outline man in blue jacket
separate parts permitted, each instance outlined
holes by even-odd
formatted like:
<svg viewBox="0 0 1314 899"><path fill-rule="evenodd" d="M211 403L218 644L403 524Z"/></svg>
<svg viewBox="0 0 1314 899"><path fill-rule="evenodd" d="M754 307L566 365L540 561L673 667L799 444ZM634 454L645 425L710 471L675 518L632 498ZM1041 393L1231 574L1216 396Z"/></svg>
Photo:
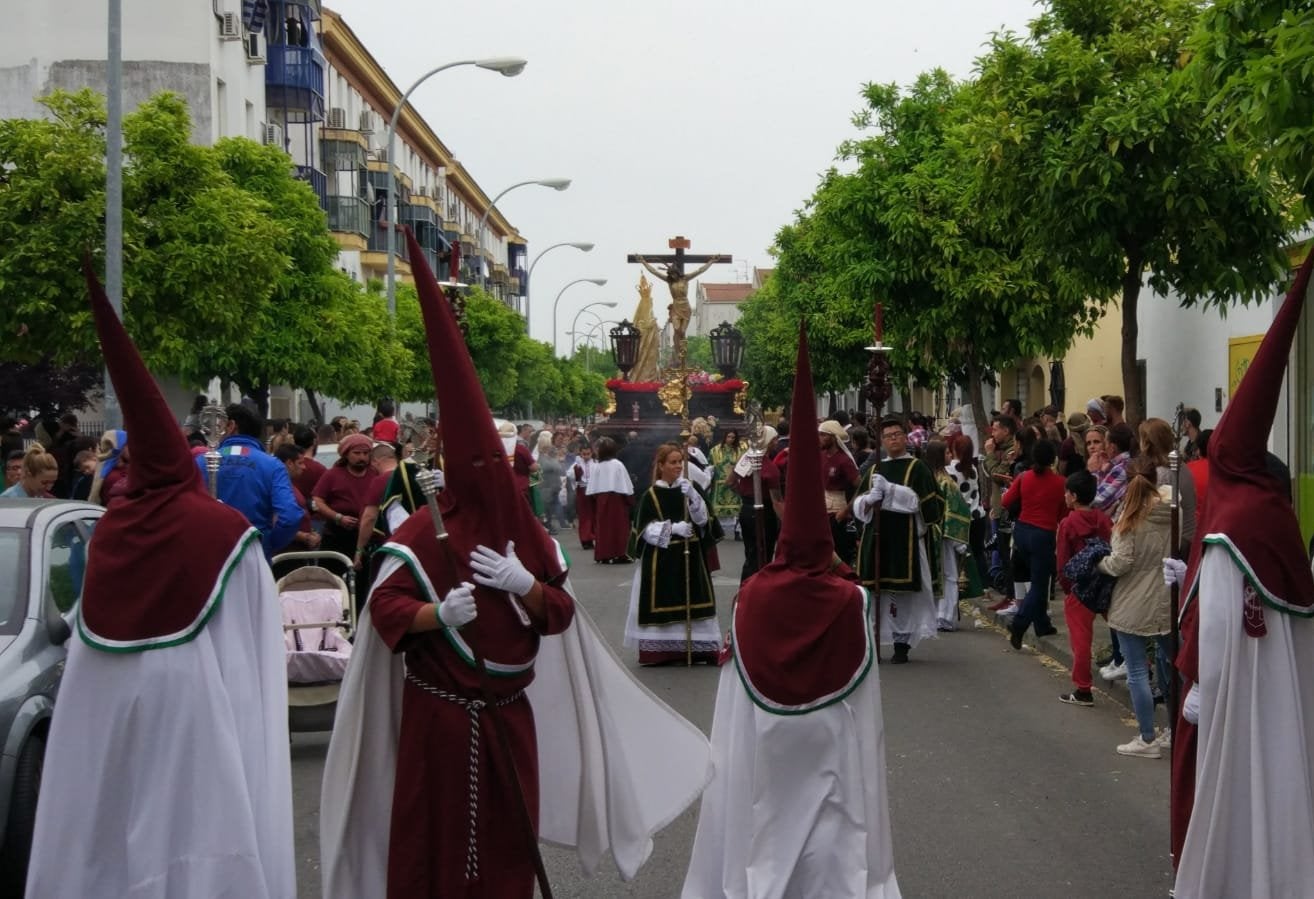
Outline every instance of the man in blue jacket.
<svg viewBox="0 0 1314 899"><path fill-rule="evenodd" d="M295 535L304 512L296 501L285 465L263 450L260 440L261 422L254 412L242 404L231 404L225 409L228 417L227 435L218 448L222 458L218 478L218 499L241 512L261 534L265 556L269 560L276 550L287 545ZM196 461L204 476L205 470L205 455L198 455Z"/></svg>

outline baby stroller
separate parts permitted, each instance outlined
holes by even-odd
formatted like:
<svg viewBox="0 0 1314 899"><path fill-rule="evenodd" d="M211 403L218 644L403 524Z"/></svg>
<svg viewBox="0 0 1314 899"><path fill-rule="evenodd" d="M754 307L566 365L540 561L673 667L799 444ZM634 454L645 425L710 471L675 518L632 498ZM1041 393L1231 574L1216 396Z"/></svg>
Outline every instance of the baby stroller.
<svg viewBox="0 0 1314 899"><path fill-rule="evenodd" d="M301 564L277 580L287 654L289 730L293 732L327 731L332 729L340 686L350 658L352 638L356 625L352 602L354 574L350 560L337 552L294 552L277 555L271 562L282 570L291 562ZM345 571L345 578L335 573L334 569Z"/></svg>

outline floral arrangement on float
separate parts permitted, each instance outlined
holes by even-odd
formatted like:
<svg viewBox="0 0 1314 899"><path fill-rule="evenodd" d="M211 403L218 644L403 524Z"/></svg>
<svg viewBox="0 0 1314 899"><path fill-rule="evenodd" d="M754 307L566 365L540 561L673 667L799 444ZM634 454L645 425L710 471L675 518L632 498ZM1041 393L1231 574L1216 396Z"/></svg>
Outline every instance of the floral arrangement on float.
<svg viewBox="0 0 1314 899"><path fill-rule="evenodd" d="M737 378L724 378L720 375L700 371L689 374L687 381L693 392L698 394L737 393L745 389L747 383ZM666 381L649 381L633 382L614 378L606 381L606 387L614 392L637 393L656 393L666 386Z"/></svg>

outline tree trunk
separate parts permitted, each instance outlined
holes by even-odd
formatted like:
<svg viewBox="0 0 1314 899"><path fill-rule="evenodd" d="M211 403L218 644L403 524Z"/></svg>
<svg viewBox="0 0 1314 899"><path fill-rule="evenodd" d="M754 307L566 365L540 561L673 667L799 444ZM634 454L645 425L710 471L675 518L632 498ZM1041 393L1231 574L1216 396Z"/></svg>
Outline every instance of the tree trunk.
<svg viewBox="0 0 1314 899"><path fill-rule="evenodd" d="M827 391L828 399L828 418L833 418L838 408L838 399L835 391L832 390Z"/></svg>
<svg viewBox="0 0 1314 899"><path fill-rule="evenodd" d="M1141 289L1143 258L1139 251L1127 253L1127 267L1123 276L1122 287L1121 371L1123 383L1124 416L1127 423L1134 429L1145 417L1145 398L1141 397L1137 346L1139 329L1137 320L1139 294Z"/></svg>
<svg viewBox="0 0 1314 899"><path fill-rule="evenodd" d="M969 350L966 356L966 365L967 387L970 405L977 434L977 445L974 450L980 454L985 435L989 434L989 422L982 389L981 376L975 353Z"/></svg>
<svg viewBox="0 0 1314 899"><path fill-rule="evenodd" d="M901 406L901 415L906 423L909 415L914 411L912 408L912 394L911 389L907 383L899 385L899 394Z"/></svg>
<svg viewBox="0 0 1314 899"><path fill-rule="evenodd" d="M323 414L317 398L314 391L307 389L305 393L312 412L312 417L317 426L324 424Z"/></svg>
<svg viewBox="0 0 1314 899"><path fill-rule="evenodd" d="M257 384L245 383L235 378L233 381L245 397L248 397L256 403L258 413L262 421L268 419L268 408L270 389L268 384Z"/></svg>

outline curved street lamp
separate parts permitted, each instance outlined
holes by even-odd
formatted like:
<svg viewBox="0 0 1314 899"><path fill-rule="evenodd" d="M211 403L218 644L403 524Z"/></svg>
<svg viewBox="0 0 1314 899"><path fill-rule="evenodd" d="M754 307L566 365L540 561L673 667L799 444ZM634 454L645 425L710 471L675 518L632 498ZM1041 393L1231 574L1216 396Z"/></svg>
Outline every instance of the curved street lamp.
<svg viewBox="0 0 1314 899"><path fill-rule="evenodd" d="M587 310L595 306L602 306L610 308L614 308L618 305L616 301L596 301L586 305L579 310L572 321L571 332L572 336L571 343L571 356L573 357L575 350L575 333L580 315Z"/></svg>
<svg viewBox="0 0 1314 899"><path fill-rule="evenodd" d="M551 250L562 247L572 247L585 252L591 252L594 247L593 242L560 242L549 246L538 253L532 261L527 272L524 285L526 333L530 334L531 329L530 322L530 304L532 297L529 287L534 269L540 259Z"/></svg>
<svg viewBox="0 0 1314 899"><path fill-rule="evenodd" d="M386 285L389 316L395 316L395 300L396 272L395 265L397 204L396 200L395 155L395 133L400 114L410 95L424 82L437 73L454 67L471 65L499 73L507 77L513 77L520 74L528 63L525 59L516 57L495 57L482 59L456 61L436 67L418 78L402 95L395 107L386 132L387 147L388 201L387 269Z"/></svg>
<svg viewBox="0 0 1314 899"><path fill-rule="evenodd" d="M553 304L552 335L553 341L553 351L555 356L557 352L557 310L559 301L561 297L571 286L581 283L592 283L598 286L602 286L607 283L607 279L603 278L580 278L566 284L557 295Z"/></svg>
<svg viewBox="0 0 1314 899"><path fill-rule="evenodd" d="M549 187L559 192L569 188L572 182L570 178L550 178L548 179L532 179L516 183L498 193L489 203L479 222L476 231L476 238L479 242L477 249L481 259L480 278L480 286L485 287L486 280L483 275L482 262L484 239L484 231L487 221L497 202L508 193L520 187L535 185Z"/></svg>

